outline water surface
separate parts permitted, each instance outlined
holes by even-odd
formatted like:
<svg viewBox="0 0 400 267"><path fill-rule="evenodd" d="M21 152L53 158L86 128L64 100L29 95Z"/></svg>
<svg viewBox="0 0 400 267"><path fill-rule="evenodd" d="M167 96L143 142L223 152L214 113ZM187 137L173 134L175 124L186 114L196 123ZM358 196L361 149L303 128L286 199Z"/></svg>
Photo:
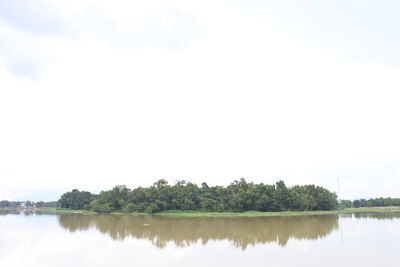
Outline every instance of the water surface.
<svg viewBox="0 0 400 267"><path fill-rule="evenodd" d="M400 249L400 213L374 213L339 215L332 215L261 217L209 217L197 218L152 216L112 215L88 215L74 214L52 215L1 213L0 218L0 266L229 266L396 266L400 266L397 254Z"/></svg>

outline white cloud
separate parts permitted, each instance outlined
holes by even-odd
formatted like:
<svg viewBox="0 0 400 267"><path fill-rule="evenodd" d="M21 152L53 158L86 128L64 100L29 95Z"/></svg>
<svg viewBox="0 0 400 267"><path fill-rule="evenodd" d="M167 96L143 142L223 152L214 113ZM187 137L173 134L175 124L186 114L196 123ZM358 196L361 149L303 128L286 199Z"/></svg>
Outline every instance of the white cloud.
<svg viewBox="0 0 400 267"><path fill-rule="evenodd" d="M392 194L376 179L389 180L398 170L394 167L388 171L387 166L399 166L400 129L396 121L400 111L398 106L399 70L390 65L339 58L318 44L308 44L274 21L274 17L264 16L220 2L206 2L202 5L185 1L146 3L128 2L128 6L104 1L97 5L92 1L84 2L72 1L70 5L61 2L65 14L76 14L68 23L72 35L40 34L1 22L0 40L5 44L0 52L0 81L0 169L1 185L16 188L21 196L34 192L54 190L60 192L76 187L88 190L101 190L116 184L147 185L160 178L185 179L212 184L225 184L242 176L254 181L271 183L284 178L289 184L314 183L336 190L336 178L341 177L349 185L366 184L379 195ZM32 62L39 74L33 79L11 74L9 68L18 62ZM358 197L353 193L346 193L348 197ZM130 33L138 34L130 40Z"/></svg>
<svg viewBox="0 0 400 267"><path fill-rule="evenodd" d="M44 0L37 2L25 1L21 2L5 1L0 4L0 54L4 59L9 70L17 75L33 77L37 78L42 72L44 67L52 60L57 60L61 55L69 50L74 50L71 45L80 45L88 39L94 39L98 42L103 42L124 49L140 48L149 47L175 50L186 46L201 35L201 25L196 17L165 1L150 4L128 1L99 1L62 1L56 2ZM100 52L96 57L100 58L104 55Z"/></svg>
<svg viewBox="0 0 400 267"><path fill-rule="evenodd" d="M55 1L41 0L34 1L24 0L18 1L4 0L0 2L0 19L19 29L33 34L46 35L62 35L67 33L70 31L67 18L61 8Z"/></svg>

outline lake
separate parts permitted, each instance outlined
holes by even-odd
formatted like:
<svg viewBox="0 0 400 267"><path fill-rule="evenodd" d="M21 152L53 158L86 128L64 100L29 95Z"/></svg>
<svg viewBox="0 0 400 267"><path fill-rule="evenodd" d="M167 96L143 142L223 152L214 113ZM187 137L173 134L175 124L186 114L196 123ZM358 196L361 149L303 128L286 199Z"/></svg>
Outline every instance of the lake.
<svg viewBox="0 0 400 267"><path fill-rule="evenodd" d="M55 215L47 214L14 214L3 211L0 215L0 266L191 266L327 266L400 266L399 254L400 248L400 213L373 213L332 215L261 217L168 217L153 215L92 215L70 214Z"/></svg>

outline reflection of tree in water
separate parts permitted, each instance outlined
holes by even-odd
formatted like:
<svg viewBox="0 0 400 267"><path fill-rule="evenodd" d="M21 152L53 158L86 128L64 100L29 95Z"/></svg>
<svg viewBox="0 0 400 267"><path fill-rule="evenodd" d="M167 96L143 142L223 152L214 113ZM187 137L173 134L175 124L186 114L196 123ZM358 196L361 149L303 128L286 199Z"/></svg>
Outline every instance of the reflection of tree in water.
<svg viewBox="0 0 400 267"><path fill-rule="evenodd" d="M386 220L399 219L400 217L400 212L376 212L372 213L357 213L353 214L354 218L361 219L371 219Z"/></svg>
<svg viewBox="0 0 400 267"><path fill-rule="evenodd" d="M0 210L0 215L22 215L29 216L34 214L33 210L20 210L22 211L14 209L12 210Z"/></svg>
<svg viewBox="0 0 400 267"><path fill-rule="evenodd" d="M0 215L7 215L11 214L16 215L20 214L20 212L15 210L4 210L0 209Z"/></svg>
<svg viewBox="0 0 400 267"><path fill-rule="evenodd" d="M260 217L256 218L230 217L224 218L220 217L186 218L155 216L107 215L92 215L67 214L59 216L59 225L71 231L88 229L92 226L97 228L102 233L106 233L114 240L122 240L127 237L131 237L139 239L148 239L157 247L162 248L166 246L168 242L173 242L178 246L183 247L199 242L206 244L210 240L227 240L232 241L235 246L245 249L250 245L261 244L273 242L277 243L282 246L285 246L290 238L313 240L324 237L331 233L334 229L338 229L338 215L299 216L285 217Z"/></svg>
<svg viewBox="0 0 400 267"><path fill-rule="evenodd" d="M59 215L59 225L64 228L68 229L70 232L83 231L88 229L95 224L95 220L92 219L90 215L70 214L66 215Z"/></svg>

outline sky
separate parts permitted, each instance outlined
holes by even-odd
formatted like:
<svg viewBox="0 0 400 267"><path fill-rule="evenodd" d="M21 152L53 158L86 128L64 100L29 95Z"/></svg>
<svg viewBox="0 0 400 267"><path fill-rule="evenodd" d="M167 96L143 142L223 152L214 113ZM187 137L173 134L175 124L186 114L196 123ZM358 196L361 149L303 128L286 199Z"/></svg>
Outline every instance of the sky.
<svg viewBox="0 0 400 267"><path fill-rule="evenodd" d="M400 1L339 0L335 1L301 0L264 1L178 0L160 1L84 0L0 0L0 199L21 200L57 200L61 194L74 188L97 193L123 183L129 187L149 186L159 179L167 179L170 183L182 179L198 183L206 182L210 185L225 185L242 177L249 181L272 184L281 179L289 186L313 183L337 192L339 179L339 197L343 199L378 197L400 197L400 49Z"/></svg>

